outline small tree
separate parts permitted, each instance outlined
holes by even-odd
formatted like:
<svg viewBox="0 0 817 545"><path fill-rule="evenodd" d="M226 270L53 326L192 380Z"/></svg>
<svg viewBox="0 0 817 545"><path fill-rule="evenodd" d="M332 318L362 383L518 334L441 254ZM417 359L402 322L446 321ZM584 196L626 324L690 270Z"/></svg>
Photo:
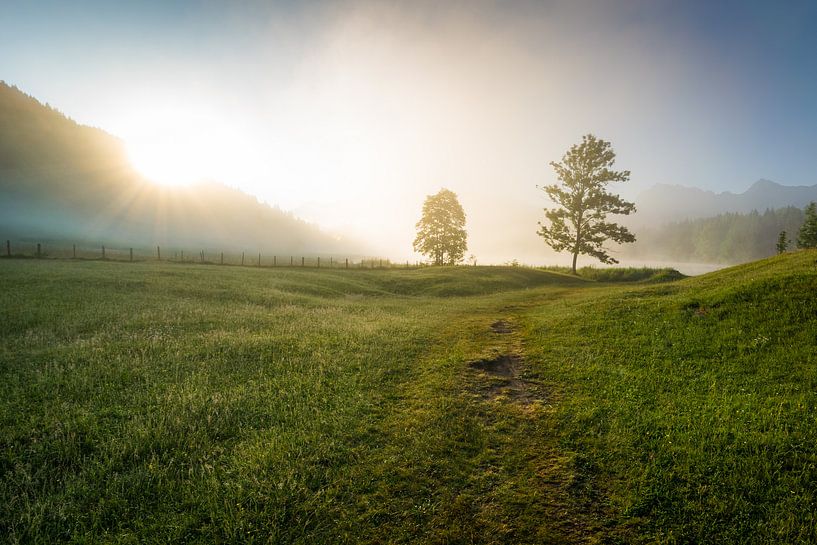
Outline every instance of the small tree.
<svg viewBox="0 0 817 545"><path fill-rule="evenodd" d="M811 202L805 209L805 217L804 222L799 231L797 241L798 248L817 248L817 205L815 202Z"/></svg>
<svg viewBox="0 0 817 545"><path fill-rule="evenodd" d="M614 171L610 169L616 160L610 143L589 134L582 137L582 143L572 146L559 162L550 162L562 185L549 185L541 188L559 208L545 209L545 214L551 225L546 226L539 222L540 228L538 233L552 249L558 252L567 250L573 254L572 271L576 275L577 256L581 254L593 256L603 263L618 263L603 246L608 239L618 243L635 242L635 236L624 226L605 221L608 214L628 215L635 211L635 205L607 192L604 187L611 182L623 182L629 180L630 171Z"/></svg>
<svg viewBox="0 0 817 545"><path fill-rule="evenodd" d="M423 206L422 217L416 225L417 235L413 244L414 250L430 257L435 265L456 264L462 260L467 248L467 234L465 230L465 213L457 198L456 194L446 189L441 189L437 194L427 196Z"/></svg>
<svg viewBox="0 0 817 545"><path fill-rule="evenodd" d="M784 253L787 251L790 240L787 239L787 232L784 230L779 233L778 240L776 246L777 253L780 254Z"/></svg>

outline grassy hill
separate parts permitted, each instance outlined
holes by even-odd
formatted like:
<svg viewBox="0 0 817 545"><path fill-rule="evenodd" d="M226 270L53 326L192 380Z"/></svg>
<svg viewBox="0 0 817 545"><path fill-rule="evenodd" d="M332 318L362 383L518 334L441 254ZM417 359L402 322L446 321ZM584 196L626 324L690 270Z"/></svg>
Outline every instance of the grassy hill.
<svg viewBox="0 0 817 545"><path fill-rule="evenodd" d="M569 543L612 542L805 543L814 541L817 375L817 253L807 250L680 281L605 284L537 270L486 267L372 271L282 270L148 263L0 260L0 275L6 288L0 314L0 530L12 542L179 542L379 543L386 542Z"/></svg>
<svg viewBox="0 0 817 545"><path fill-rule="evenodd" d="M589 296L584 293L559 307L549 306L530 312L525 318L528 352L542 373L565 389L553 421L565 449L573 453L574 479L605 503L609 522L615 526L634 524L645 541L728 543L809 543L817 540L814 522L817 394L817 253L810 251L784 255L671 284L639 289L626 288Z"/></svg>
<svg viewBox="0 0 817 545"><path fill-rule="evenodd" d="M128 159L123 142L100 129L80 125L48 105L44 105L16 88L0 82L0 229L3 239L71 240L132 246L161 246L209 248L231 251L235 250L322 253L361 251L360 245L340 241L288 213L260 202L254 197L217 183L203 183L188 187L160 187L145 179L133 169Z"/></svg>

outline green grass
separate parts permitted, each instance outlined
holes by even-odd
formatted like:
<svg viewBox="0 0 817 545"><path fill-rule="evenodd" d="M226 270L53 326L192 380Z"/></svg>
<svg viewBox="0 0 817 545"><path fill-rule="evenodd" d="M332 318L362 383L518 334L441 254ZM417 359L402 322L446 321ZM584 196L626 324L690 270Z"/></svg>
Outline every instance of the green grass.
<svg viewBox="0 0 817 545"><path fill-rule="evenodd" d="M4 292L0 311L0 533L11 543L95 542L320 543L815 542L817 487L817 269L815 252L799 252L678 282L650 283L655 274L607 276L594 282L536 269L473 267L370 271L259 269L189 265L21 260L0 260ZM467 363L503 354L520 354L517 391L505 378L475 371ZM512 334L494 334L489 325L501 318L514 326Z"/></svg>
<svg viewBox="0 0 817 545"><path fill-rule="evenodd" d="M581 296L531 312L525 319L530 358L538 362L542 372L567 388L556 415L561 447L576 454L575 467L583 486L605 498L610 525L635 524L644 542L715 543L814 543L817 539L815 502L817 495L817 289L817 252L798 252L668 285Z"/></svg>

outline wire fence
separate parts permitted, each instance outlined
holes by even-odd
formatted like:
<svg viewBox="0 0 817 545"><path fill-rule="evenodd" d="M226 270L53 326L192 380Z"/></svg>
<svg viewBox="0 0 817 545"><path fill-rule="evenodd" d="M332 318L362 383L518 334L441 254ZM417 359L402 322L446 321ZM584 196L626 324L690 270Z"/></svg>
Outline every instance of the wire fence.
<svg viewBox="0 0 817 545"><path fill-rule="evenodd" d="M119 245L56 242L50 241L15 240L6 239L2 254L5 258L60 259L113 261L124 262L161 262L271 268L275 267L306 268L350 269L415 268L424 266L423 262L396 262L389 259L374 257L326 255L282 254L242 251L225 251L209 249L193 250L176 247L123 247Z"/></svg>

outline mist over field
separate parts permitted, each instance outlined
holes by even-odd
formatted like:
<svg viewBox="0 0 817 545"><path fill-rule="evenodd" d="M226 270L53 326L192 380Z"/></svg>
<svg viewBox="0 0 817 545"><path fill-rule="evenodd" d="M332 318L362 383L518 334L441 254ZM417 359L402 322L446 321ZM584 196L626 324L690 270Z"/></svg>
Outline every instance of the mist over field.
<svg viewBox="0 0 817 545"><path fill-rule="evenodd" d="M292 213L262 203L254 196L213 181L200 181L187 185L160 185L137 170L128 157L126 143L99 129L82 126L12 86L0 85L2 164L0 229L16 242L50 241L55 248L77 242L95 247L102 244L148 248L158 245L178 249L288 254L372 256L414 261L420 256L411 255L394 240L382 241L393 222L358 238L346 230L303 221ZM622 220L637 235L636 245L620 247L612 244L614 254L624 265L672 266L688 274L698 274L729 264L773 255L773 238L782 230L795 233L804 219L799 206L817 198L817 186L787 187L762 179L742 193L714 192L680 186L656 185L636 196L637 213ZM469 261L485 264L567 265L570 256L557 254L547 247L534 230L543 210L519 202L517 210L490 205L491 219L482 221L478 212L487 208L474 203L470 191L460 195L465 207L469 240ZM529 189L539 206L554 206L538 188ZM403 212L419 216L419 209L404 205ZM528 210L530 217L516 212Z"/></svg>
<svg viewBox="0 0 817 545"><path fill-rule="evenodd" d="M733 18L733 32L713 36L697 30L695 23L730 16L723 6L696 4L682 10L647 1L614 6L604 2L412 3L356 1L301 4L254 3L226 6L194 2L155 3L89 11L50 1L12 7L0 44L9 53L0 64L3 79L82 124L98 127L122 140L117 159L145 179L164 185L188 185L204 178L232 187L315 225L334 237L355 242L343 250L413 261L412 242L424 197L444 187L458 194L467 216L469 251L480 263L564 263L535 235L549 201L537 187L556 181L550 165L588 131L613 142L618 167L632 171L631 181L611 188L639 206L637 214L627 219L644 231L669 218L664 207L653 207L649 194L673 184L741 194L762 176L792 186L815 184L805 152L808 140L796 137L783 146L769 125L789 121L795 134L809 126L792 105L794 88L769 80L763 85L749 85L756 69L742 60L753 55L784 67L791 47L767 48L776 38L767 6L746 7ZM641 247L638 260L736 262L745 259L733 253L678 252L674 255ZM774 16L790 29L802 28L809 8L798 5ZM706 196L697 203L710 216L749 209L708 205ZM4 142L15 142L14 126L6 122ZM809 201L800 198L781 203L802 208ZM327 245L306 244L311 251L334 251ZM196 238L179 232L179 245ZM775 93L790 100L767 101Z"/></svg>

